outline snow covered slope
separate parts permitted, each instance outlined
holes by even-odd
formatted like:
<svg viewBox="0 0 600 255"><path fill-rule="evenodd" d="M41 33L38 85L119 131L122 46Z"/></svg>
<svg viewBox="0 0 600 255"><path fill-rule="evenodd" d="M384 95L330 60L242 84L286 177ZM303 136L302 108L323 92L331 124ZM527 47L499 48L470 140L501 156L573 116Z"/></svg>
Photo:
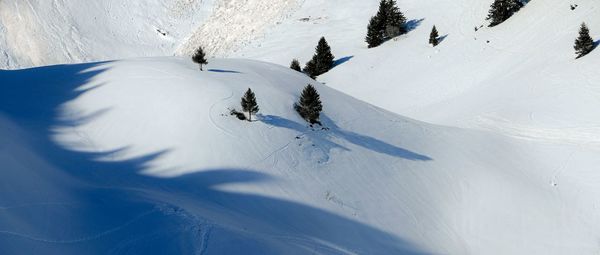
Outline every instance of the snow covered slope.
<svg viewBox="0 0 600 255"><path fill-rule="evenodd" d="M88 61L145 56L172 55L176 48L207 18L212 14L213 0L156 0L134 1L107 0L99 1L28 0L1 0L0 5L0 53L0 68L14 68L66 63L76 63Z"/></svg>
<svg viewBox="0 0 600 255"><path fill-rule="evenodd" d="M408 119L367 104L322 85L285 67L255 61L212 59L204 73L186 58L150 58L111 62L44 67L1 72L0 115L0 160L2 167L0 182L0 254L168 254L481 254L594 254L599 248L598 173L588 166L600 164L596 151L572 145L546 145L487 133L436 126ZM324 104L322 119L328 130L310 129L291 108L306 83L313 83L321 94ZM261 109L258 122L242 122L227 114L229 108L238 107L240 96L249 86L256 92Z"/></svg>
<svg viewBox="0 0 600 255"><path fill-rule="evenodd" d="M377 10L377 1L357 1L351 4L343 4L347 1L308 1L286 21L272 29L266 38L258 41L233 55L268 61L288 66L292 58L298 58L303 62L309 61L319 36L326 36L340 64L335 69L319 78L329 86L391 111L432 123L489 130L522 138L541 140L550 142L586 144L600 142L600 120L592 109L600 108L599 97L600 74L596 70L600 62L600 50L576 61L573 46L581 22L587 22L593 37L600 41L600 2L592 0L565 1L559 0L532 1L518 13L503 24L493 28L484 27L475 32L475 27L488 24L484 21L492 1L469 0L443 1L399 0L398 4L409 20L411 32L377 48L367 49L364 40L368 20ZM427 44L430 31L435 24L444 40L435 49ZM575 10L570 10L570 4L579 4Z"/></svg>
<svg viewBox="0 0 600 255"><path fill-rule="evenodd" d="M200 43L212 54L263 60L277 64L238 59L210 59L209 71L202 72L186 58L162 57L43 67L0 72L0 254L534 254L596 254L600 248L598 148L600 120L594 110L599 108L598 51L575 61L572 47L580 22L587 22L595 39L600 35L599 2L592 0L577 0L578 8L570 11L569 2L558 0L533 1L500 27L473 29L483 23L491 0L399 0L399 5L410 21L411 32L371 50L363 43L368 19L376 12L378 1L347 0L261 1L248 0L86 1L0 0L0 66L9 68L144 56L187 54ZM307 62L320 36L326 36L338 60L335 68L315 82L285 67L293 57ZM329 130L310 129L291 108L305 84L314 83L324 100L323 123ZM261 111L257 122L241 122L228 114L249 86L257 93ZM435 24L445 39L436 49L426 45L431 26Z"/></svg>
<svg viewBox="0 0 600 255"><path fill-rule="evenodd" d="M268 29L283 19L299 6L299 0L175 0L121 1L117 0L95 1L90 2L74 0L2 0L0 4L0 68L11 69L52 64L75 63L145 56L190 55L200 44L212 55L227 55L250 43L262 38Z"/></svg>

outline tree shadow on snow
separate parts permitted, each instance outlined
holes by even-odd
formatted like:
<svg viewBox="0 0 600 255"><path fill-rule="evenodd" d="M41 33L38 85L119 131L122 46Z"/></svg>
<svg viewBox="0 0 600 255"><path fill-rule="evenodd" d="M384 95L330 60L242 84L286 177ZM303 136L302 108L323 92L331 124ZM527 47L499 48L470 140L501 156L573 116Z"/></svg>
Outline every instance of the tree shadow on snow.
<svg viewBox="0 0 600 255"><path fill-rule="evenodd" d="M337 140L341 139L358 146L380 153L409 160L422 161L428 161L433 159L430 157L407 150L388 143L373 137L368 136L345 130L336 125L335 122L325 115L321 113L321 121L325 127L330 128L327 130L320 130L314 131L304 125L291 120L276 116L271 115L261 116L261 121L267 124L274 126L291 129L309 137L315 143L324 148L327 153L334 148L338 148L347 151L351 150L335 142Z"/></svg>
<svg viewBox="0 0 600 255"><path fill-rule="evenodd" d="M231 70L214 69L213 69L208 69L207 71L211 72L224 73L229 73L240 74L240 72Z"/></svg>
<svg viewBox="0 0 600 255"><path fill-rule="evenodd" d="M421 24L425 19L426 18L423 18L419 19L413 19L406 22L406 27L407 33L412 31L419 27Z"/></svg>
<svg viewBox="0 0 600 255"><path fill-rule="evenodd" d="M450 34L446 34L444 35L439 37L438 40L438 44L441 44L445 39L446 41L446 39L449 35Z"/></svg>
<svg viewBox="0 0 600 255"><path fill-rule="evenodd" d="M334 67L336 67L345 63L352 59L355 56L348 56L340 58L336 60L334 60L333 68Z"/></svg>
<svg viewBox="0 0 600 255"><path fill-rule="evenodd" d="M0 149L0 158L28 159L21 167L0 169L0 178L3 191L0 196L0 254L348 254L425 254L412 244L398 237L351 219L303 204L260 195L225 191L221 187L226 184L241 183L256 183L276 180L255 170L241 169L200 169L196 172L173 178L159 178L140 174L155 160L169 153L171 148L130 159L114 161L104 160L129 148L121 148L110 151L89 153L66 149L51 139L57 126L78 126L92 121L112 109L103 109L82 117L66 118L60 114L61 105L88 92L79 88L83 84L93 81L93 77L110 68L105 62L88 64L53 66L14 71L0 71L0 123L10 123L10 127L0 127L0 131L19 139L19 144L13 144L16 150ZM333 125L331 135L380 152L415 159L425 158L376 139L341 130ZM299 130L299 124L283 119L272 119L271 124ZM25 146L30 152L21 152Z"/></svg>

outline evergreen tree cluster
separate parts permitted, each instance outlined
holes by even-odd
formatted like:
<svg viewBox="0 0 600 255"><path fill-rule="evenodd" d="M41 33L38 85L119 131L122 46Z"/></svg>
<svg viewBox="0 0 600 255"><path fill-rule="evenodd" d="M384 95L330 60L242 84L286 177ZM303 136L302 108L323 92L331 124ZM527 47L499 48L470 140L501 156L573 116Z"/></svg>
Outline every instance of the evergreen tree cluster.
<svg viewBox="0 0 600 255"><path fill-rule="evenodd" d="M493 27L502 23L511 17L515 13L519 11L523 5L519 0L494 0L490 8L487 20L490 20L490 24L489 27Z"/></svg>
<svg viewBox="0 0 600 255"><path fill-rule="evenodd" d="M396 0L381 0L377 14L371 18L367 28L367 32L366 41L369 48L377 47L383 43L383 42L399 35L405 34L407 31L406 22L406 18L397 6Z"/></svg>
<svg viewBox="0 0 600 255"><path fill-rule="evenodd" d="M574 48L576 52L578 58L582 57L588 54L594 50L595 46L594 40L592 38L589 33L590 32L586 24L582 23L580 28L579 35L575 42Z"/></svg>
<svg viewBox="0 0 600 255"><path fill-rule="evenodd" d="M316 48L316 51L311 60L307 62L305 67L304 67L303 71L313 79L322 74L327 72L333 68L334 64L334 56L331 52L331 49L324 37L321 37Z"/></svg>

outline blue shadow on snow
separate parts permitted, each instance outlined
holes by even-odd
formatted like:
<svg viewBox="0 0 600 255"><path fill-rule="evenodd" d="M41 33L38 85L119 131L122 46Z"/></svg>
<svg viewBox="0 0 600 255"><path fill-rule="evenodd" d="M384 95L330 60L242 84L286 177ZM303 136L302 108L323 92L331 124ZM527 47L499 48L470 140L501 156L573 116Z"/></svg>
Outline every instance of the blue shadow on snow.
<svg viewBox="0 0 600 255"><path fill-rule="evenodd" d="M323 114L321 114L321 121L325 127L329 128L329 130L323 130L323 132L317 132L313 131L305 125L298 123L294 121L277 116L269 115L261 116L261 121L269 125L290 129L294 130L304 135L307 135L311 140L318 141L328 151L333 148L338 148L347 151L351 150L335 142L336 139L342 139L355 145L380 153L409 160L422 161L428 161L433 159L430 157L410 151L388 143L373 137L363 135L350 131L344 130L335 124L330 118Z"/></svg>
<svg viewBox="0 0 600 255"><path fill-rule="evenodd" d="M29 159L15 167L0 169L0 182L4 191L0 196L0 254L301 254L346 253L369 254L425 254L408 241L357 221L307 205L265 196L224 191L218 186L231 183L256 183L276 180L256 170L244 169L200 169L196 172L173 178L159 178L141 174L151 162L177 148L167 148L132 159L109 161L99 161L129 148L123 148L102 152L83 152L66 149L51 139L57 126L78 126L91 122L112 109L101 109L89 115L64 120L60 110L61 105L91 91L78 89L99 74L111 68L109 62L53 66L11 71L0 71L0 123L7 123L0 132L17 133L17 150L0 148L0 158ZM334 126L330 134L361 146L388 154L414 159L427 158L375 139L342 130ZM271 124L304 131L299 124L283 119L272 119Z"/></svg>
<svg viewBox="0 0 600 255"><path fill-rule="evenodd" d="M420 19L413 19L406 22L406 27L407 33L412 31L418 28L425 19L426 18L422 18Z"/></svg>
<svg viewBox="0 0 600 255"><path fill-rule="evenodd" d="M241 72L230 70L214 69L208 69L207 71L211 72L224 73L233 73L238 74Z"/></svg>
<svg viewBox="0 0 600 255"><path fill-rule="evenodd" d="M334 67L335 67L343 64L347 62L353 58L355 56L347 56L345 57L340 58L336 60L334 60L333 68Z"/></svg>

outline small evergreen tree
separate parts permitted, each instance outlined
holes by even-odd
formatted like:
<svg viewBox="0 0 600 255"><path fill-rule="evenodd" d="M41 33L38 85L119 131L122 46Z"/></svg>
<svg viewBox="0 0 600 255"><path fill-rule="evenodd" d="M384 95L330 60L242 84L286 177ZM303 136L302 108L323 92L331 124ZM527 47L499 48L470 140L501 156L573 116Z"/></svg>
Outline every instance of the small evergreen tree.
<svg viewBox="0 0 600 255"><path fill-rule="evenodd" d="M592 52L595 46L592 38L589 33L589 29L585 23L582 23L579 33L579 35L575 42L575 46L574 47L578 58L582 57Z"/></svg>
<svg viewBox="0 0 600 255"><path fill-rule="evenodd" d="M509 18L515 13L520 10L523 5L519 0L494 0L490 8L487 20L490 20L489 28L500 24L505 21Z"/></svg>
<svg viewBox="0 0 600 255"><path fill-rule="evenodd" d="M293 59L290 65L290 68L299 72L302 72L300 64L298 60L297 59Z"/></svg>
<svg viewBox="0 0 600 255"><path fill-rule="evenodd" d="M439 35L435 25L434 25L430 34L429 43L430 44L434 46L434 47L438 45L439 43Z"/></svg>
<svg viewBox="0 0 600 255"><path fill-rule="evenodd" d="M313 79L320 75L329 71L333 67L334 63L334 57L332 53L331 54L331 49L324 37L321 37L316 48L316 52L313 57L306 65L304 69L304 72L309 75Z"/></svg>
<svg viewBox="0 0 600 255"><path fill-rule="evenodd" d="M248 118L250 122L252 114L256 114L259 110L259 109L254 92L249 88L241 99L241 104L243 111L248 112Z"/></svg>
<svg viewBox="0 0 600 255"><path fill-rule="evenodd" d="M295 110L298 112L300 116L311 124L321 124L319 120L320 114L322 110L322 104L320 98L320 96L315 88L309 83L303 90L299 100L294 106Z"/></svg>
<svg viewBox="0 0 600 255"><path fill-rule="evenodd" d="M205 57L206 57L202 47L198 47L198 48L192 57L193 62L194 62L200 65L200 69L201 71L203 70L202 67L203 65L208 64L208 62Z"/></svg>
<svg viewBox="0 0 600 255"><path fill-rule="evenodd" d="M314 59L310 59L312 60L308 61L303 69L303 72L307 75L313 79L316 79L316 65Z"/></svg>
<svg viewBox="0 0 600 255"><path fill-rule="evenodd" d="M383 35L380 31L381 25L379 18L377 16L373 16L371 19L367 28L367 32L366 41L368 45L368 48L372 48L381 45L384 41Z"/></svg>

